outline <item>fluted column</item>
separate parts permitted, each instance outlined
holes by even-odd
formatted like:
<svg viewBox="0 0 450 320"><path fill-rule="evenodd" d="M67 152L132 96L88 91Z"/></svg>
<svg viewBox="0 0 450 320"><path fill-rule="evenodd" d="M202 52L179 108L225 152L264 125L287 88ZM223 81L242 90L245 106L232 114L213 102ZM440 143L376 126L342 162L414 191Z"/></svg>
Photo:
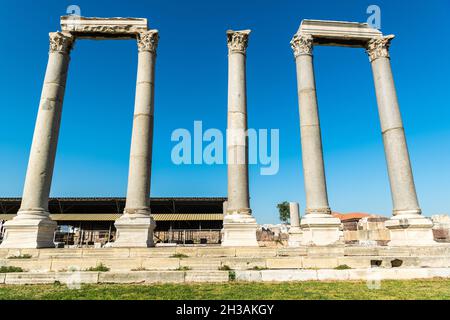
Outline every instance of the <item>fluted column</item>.
<svg viewBox="0 0 450 320"><path fill-rule="evenodd" d="M228 187L228 198L227 213L224 218L224 225L222 246L257 246L256 235L256 221L252 216L249 201L248 164L247 118L246 77L246 52L250 30L236 31L228 30L227 34L228 56L228 117L227 140Z"/></svg>
<svg viewBox="0 0 450 320"><path fill-rule="evenodd" d="M70 33L54 32L49 34L50 40L50 46L48 62L32 143L25 181L21 205L17 217L5 224L5 236L1 248L31 248L54 247L53 236L57 224L49 219L48 204L59 132L63 101L70 58L69 54L74 42L74 37Z"/></svg>
<svg viewBox="0 0 450 320"><path fill-rule="evenodd" d="M391 231L391 245L424 244L433 243L432 222L422 216L416 192L404 130L391 68L389 52L390 43L395 36L387 36L372 39L368 42L366 50L370 60L372 68L376 92L380 120L390 184L393 204L393 218L385 223Z"/></svg>
<svg viewBox="0 0 450 320"><path fill-rule="evenodd" d="M153 231L155 227L155 223L150 214L150 187L153 132L154 84L156 50L158 42L158 30L151 30L140 34L138 38L138 66L135 105L131 144L129 170L127 195L124 215L116 221L115 225L117 229L117 239L115 243L115 247L149 247L154 245L153 240Z"/></svg>
<svg viewBox="0 0 450 320"><path fill-rule="evenodd" d="M304 244L327 245L335 242L339 240L339 230L340 220L332 217L328 201L323 156L320 125L316 92L315 80L313 62L313 36L306 34L296 34L290 43L294 53L297 71L297 79L299 103L302 156L306 202L305 216L302 222L303 236Z"/></svg>

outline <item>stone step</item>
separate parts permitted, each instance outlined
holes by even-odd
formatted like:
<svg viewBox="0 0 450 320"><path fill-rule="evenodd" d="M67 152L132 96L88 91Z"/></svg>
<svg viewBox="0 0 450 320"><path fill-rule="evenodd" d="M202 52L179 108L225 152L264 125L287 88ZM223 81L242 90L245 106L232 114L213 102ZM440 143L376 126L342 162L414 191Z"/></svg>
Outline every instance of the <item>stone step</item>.
<svg viewBox="0 0 450 320"><path fill-rule="evenodd" d="M40 272L82 271L95 267L101 263L114 272L145 270L155 271L198 270L218 271L223 270L258 270L269 269L273 270L286 269L332 269L346 266L352 269L377 267L384 268L408 268L412 267L435 268L450 268L450 256L345 256L337 257L315 256L292 256L259 258L237 257L210 257L206 258L192 257L179 258L161 257L143 257L117 258L109 256L96 256L92 255L88 257L69 257L63 258L59 257L53 257L10 259L4 258L0 259L0 266L15 266L31 272Z"/></svg>
<svg viewBox="0 0 450 320"><path fill-rule="evenodd" d="M78 248L48 249L0 249L0 259L12 256L18 256L29 255L33 258L143 258L168 258L181 256L192 258L223 258L227 257L254 258L295 257L344 257L385 256L389 257L398 256L406 257L429 256L450 256L450 244L435 244L437 245L422 247L390 247L336 246L318 247L280 248L273 248L261 247L257 248L239 247L230 247L224 248L219 246L215 247L198 246L188 247L166 247L144 248L102 248L98 249L90 248L76 249Z"/></svg>

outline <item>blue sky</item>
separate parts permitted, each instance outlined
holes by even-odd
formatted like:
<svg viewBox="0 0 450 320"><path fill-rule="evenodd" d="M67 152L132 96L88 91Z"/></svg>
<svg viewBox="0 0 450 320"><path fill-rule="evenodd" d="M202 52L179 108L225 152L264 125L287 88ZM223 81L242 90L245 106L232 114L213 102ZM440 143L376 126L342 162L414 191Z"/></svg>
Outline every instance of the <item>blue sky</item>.
<svg viewBox="0 0 450 320"><path fill-rule="evenodd" d="M382 32L396 35L391 48L392 64L420 202L425 215L450 212L450 94L449 85L450 63L448 57L450 46L448 19L450 12L450 1L293 1L287 0L229 1L116 1L7 1L1 0L0 25L3 31L0 54L0 93L2 100L0 111L0 196L21 196L28 158L47 59L49 32L59 30L59 16L64 15L69 4L79 5L83 16L127 16L148 18L150 27L160 31L156 73L155 100L155 126L151 196L226 196L226 165L203 165L177 166L171 163L171 132L178 128L193 129L193 121L202 120L204 128L226 129L227 95L227 50L225 33L227 29L252 29L247 58L248 123L251 128L280 129L280 172L273 176L261 176L258 165L250 167L250 187L252 208L259 223L277 222L276 204L285 200L298 202L304 211L304 193L301 157L295 66L289 42L303 19L325 19L363 22L367 20L366 8L373 3L381 6ZM124 196L126 191L137 60L136 41L83 41L76 42L70 67L51 196ZM391 200L370 64L363 49L320 47L315 49L315 67L330 207L339 212L360 211L386 215L391 215Z"/></svg>

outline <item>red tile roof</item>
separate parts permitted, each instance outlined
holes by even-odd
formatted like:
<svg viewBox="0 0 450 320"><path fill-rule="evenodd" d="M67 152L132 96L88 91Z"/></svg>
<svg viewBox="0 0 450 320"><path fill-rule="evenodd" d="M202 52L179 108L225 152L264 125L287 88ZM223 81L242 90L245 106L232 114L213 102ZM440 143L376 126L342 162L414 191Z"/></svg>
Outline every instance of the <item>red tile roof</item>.
<svg viewBox="0 0 450 320"><path fill-rule="evenodd" d="M337 218L338 218L342 221L358 219L371 216L370 214L362 213L356 213L358 212L343 214L337 212L333 212L332 215Z"/></svg>

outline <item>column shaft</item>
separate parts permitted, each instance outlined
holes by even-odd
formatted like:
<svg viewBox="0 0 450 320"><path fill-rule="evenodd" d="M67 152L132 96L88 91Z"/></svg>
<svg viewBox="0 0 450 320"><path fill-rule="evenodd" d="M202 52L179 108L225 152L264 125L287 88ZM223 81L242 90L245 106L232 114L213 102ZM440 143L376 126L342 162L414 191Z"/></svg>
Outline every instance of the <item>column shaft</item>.
<svg viewBox="0 0 450 320"><path fill-rule="evenodd" d="M70 58L69 54L74 40L71 34L56 32L50 34L50 49L48 61L33 138L24 186L21 206L17 217L5 225L6 234L1 247L19 247L28 248L53 247L53 233L57 224L49 219L48 204L60 126L63 101Z"/></svg>
<svg viewBox="0 0 450 320"><path fill-rule="evenodd" d="M138 68L136 92L135 105L130 156L128 184L125 213L150 213L150 208L149 200L150 192L153 127L154 76L155 54L148 51L140 51L138 59Z"/></svg>
<svg viewBox="0 0 450 320"><path fill-rule="evenodd" d="M57 146L65 87L69 61L70 59L68 55L55 52L49 53L48 64L43 87L39 109L37 117L26 175L21 206L19 213L31 211L35 213L40 212L44 214L48 212L48 200L50 191Z"/></svg>
<svg viewBox="0 0 450 320"><path fill-rule="evenodd" d="M248 141L246 136L247 128L246 75L245 71L246 65L244 52L230 52L229 57L228 101L228 134L227 145L228 167L228 212L233 213L250 214L248 174Z"/></svg>
<svg viewBox="0 0 450 320"><path fill-rule="evenodd" d="M116 220L115 224L117 231L117 238L114 244L115 247L149 247L154 246L153 235L153 231L156 225L150 214L150 187L153 132L154 88L154 83L156 50L159 38L157 29L139 33L137 40L139 52L138 57L138 66L136 90L132 135L130 153L129 173L126 203L123 216Z"/></svg>
<svg viewBox="0 0 450 320"><path fill-rule="evenodd" d="M307 37L303 40L299 40L303 43L303 47L296 56L297 79L299 103L300 123L302 154L303 169L306 198L306 214L316 213L325 214L329 214L330 210L328 202L322 145L321 133L316 92L315 80L312 51L312 39Z"/></svg>
<svg viewBox="0 0 450 320"><path fill-rule="evenodd" d="M299 204L295 202L291 202L289 203L290 213L290 224L291 228L299 228L300 226L300 219L299 208Z"/></svg>
<svg viewBox="0 0 450 320"><path fill-rule="evenodd" d="M418 202L410 161L404 130L400 112L389 58L385 57L381 57L372 61L372 68L374 79L383 139L391 190L393 205L393 214L420 214L421 210Z"/></svg>

